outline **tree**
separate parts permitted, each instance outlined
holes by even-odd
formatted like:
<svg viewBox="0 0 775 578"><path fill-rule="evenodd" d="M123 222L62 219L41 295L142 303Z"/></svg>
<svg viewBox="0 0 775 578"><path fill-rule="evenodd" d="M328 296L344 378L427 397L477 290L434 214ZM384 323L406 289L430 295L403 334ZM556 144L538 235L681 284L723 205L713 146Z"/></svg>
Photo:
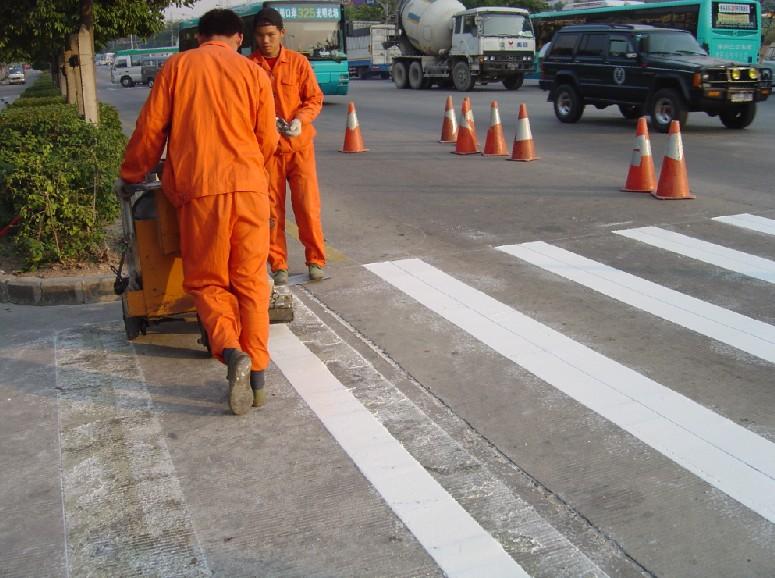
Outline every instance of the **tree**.
<svg viewBox="0 0 775 578"><path fill-rule="evenodd" d="M84 86L84 80L91 84L94 74L94 46L101 46L111 39L131 34L148 36L162 29L164 23L163 10L170 5L191 5L194 0L5 0L0 6L0 22L4 23L0 31L0 57L13 56L15 60L28 61L41 68L48 67L56 77L64 70L68 79L75 79L67 83L64 89L71 103L74 95L80 94L79 108L84 116L90 115L86 108L96 110L96 105L85 105L86 100L91 101L90 95L96 95L96 87ZM85 80L83 72L86 68L91 68L91 76L87 69ZM67 68L78 69L78 73L74 74Z"/></svg>

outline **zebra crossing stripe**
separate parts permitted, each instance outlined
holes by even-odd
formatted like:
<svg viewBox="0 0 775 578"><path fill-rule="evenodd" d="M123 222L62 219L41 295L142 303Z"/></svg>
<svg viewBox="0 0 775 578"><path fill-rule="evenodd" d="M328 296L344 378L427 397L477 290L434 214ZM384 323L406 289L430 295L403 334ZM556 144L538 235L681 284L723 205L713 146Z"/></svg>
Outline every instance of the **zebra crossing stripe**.
<svg viewBox="0 0 775 578"><path fill-rule="evenodd" d="M643 227L623 230L613 231L613 233L656 247L695 259L712 265L771 283L775 283L775 261L725 247L678 233L655 227Z"/></svg>
<svg viewBox="0 0 775 578"><path fill-rule="evenodd" d="M713 220L743 228L772 235L775 235L775 220L746 213L734 215L713 217Z"/></svg>
<svg viewBox="0 0 775 578"><path fill-rule="evenodd" d="M431 310L466 331L478 340L631 434L686 469L768 520L775 523L775 445L763 438L670 389L600 354L471 287L418 259L366 264L369 270Z"/></svg>
<svg viewBox="0 0 775 578"><path fill-rule="evenodd" d="M524 577L529 576L506 552L497 540L487 533L411 455L326 367L285 325L273 326L270 347L273 361L368 480L441 568L445 575L451 577Z"/></svg>
<svg viewBox="0 0 775 578"><path fill-rule="evenodd" d="M615 299L666 320L746 352L769 362L775 362L775 326L751 318L684 294L544 242L531 242L518 245L501 246L497 249Z"/></svg>

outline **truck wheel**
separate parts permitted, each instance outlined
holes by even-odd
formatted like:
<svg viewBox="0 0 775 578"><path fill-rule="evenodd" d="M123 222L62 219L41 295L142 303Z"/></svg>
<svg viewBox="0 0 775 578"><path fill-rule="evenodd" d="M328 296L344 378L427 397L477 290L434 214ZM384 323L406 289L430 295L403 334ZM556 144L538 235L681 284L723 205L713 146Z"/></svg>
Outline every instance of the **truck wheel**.
<svg viewBox="0 0 775 578"><path fill-rule="evenodd" d="M674 89L667 88L656 91L651 101L650 114L652 123L657 131L664 133L668 132L672 120L678 120L682 128L686 125L688 113L687 107L681 95Z"/></svg>
<svg viewBox="0 0 775 578"><path fill-rule="evenodd" d="M756 111L756 103L752 102L722 110L719 115L721 121L724 126L730 129L742 129L751 124L755 117Z"/></svg>
<svg viewBox="0 0 775 578"><path fill-rule="evenodd" d="M424 76L421 63L418 61L413 61L410 65L408 75L408 83L411 88L417 90L425 89L429 88L429 82Z"/></svg>
<svg viewBox="0 0 775 578"><path fill-rule="evenodd" d="M641 116L641 107L637 105L619 105L618 107L622 115L626 119L635 119Z"/></svg>
<svg viewBox="0 0 775 578"><path fill-rule="evenodd" d="M453 66L452 73L452 77L456 90L463 92L471 91L474 87L475 83L475 79L471 74L468 64L464 61L459 61Z"/></svg>
<svg viewBox="0 0 775 578"><path fill-rule="evenodd" d="M154 84L154 80L153 78L149 78L146 83L149 88L152 88Z"/></svg>
<svg viewBox="0 0 775 578"><path fill-rule="evenodd" d="M147 319L143 317L136 317L128 316L126 301L125 296L122 300L122 311L126 334L129 341L136 339L140 334L145 335L147 328Z"/></svg>
<svg viewBox="0 0 775 578"><path fill-rule="evenodd" d="M554 95L554 109L556 117L563 123L574 123L578 121L583 114L584 104L579 96L577 91L572 85L564 84L556 88Z"/></svg>
<svg viewBox="0 0 775 578"><path fill-rule="evenodd" d="M507 78L502 81L504 86L508 90L517 90L523 85L524 79L524 75L516 75L518 76Z"/></svg>
<svg viewBox="0 0 775 578"><path fill-rule="evenodd" d="M123 87L128 88L134 86L134 83L130 76L125 76L120 79L120 83Z"/></svg>
<svg viewBox="0 0 775 578"><path fill-rule="evenodd" d="M397 88L401 89L405 89L409 87L408 78L408 73L406 63L401 61L393 62L392 69L392 74L394 83Z"/></svg>

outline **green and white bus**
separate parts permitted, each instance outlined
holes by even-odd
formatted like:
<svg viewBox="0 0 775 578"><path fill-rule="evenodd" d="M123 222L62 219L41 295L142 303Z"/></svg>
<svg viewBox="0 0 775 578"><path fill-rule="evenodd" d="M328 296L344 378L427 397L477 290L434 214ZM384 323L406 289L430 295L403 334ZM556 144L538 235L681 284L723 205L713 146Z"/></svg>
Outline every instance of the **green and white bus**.
<svg viewBox="0 0 775 578"><path fill-rule="evenodd" d="M711 56L749 64L758 62L761 43L761 8L758 0L682 0L663 2L629 3L623 2L610 3L603 0L596 2L586 2L561 11L543 12L531 15L535 32L537 49L552 39L554 32L563 26L575 24L642 24L686 30L692 33Z"/></svg>
<svg viewBox="0 0 775 578"><path fill-rule="evenodd" d="M342 0L274 0L267 2L257 2L231 8L243 19L244 40L239 52L247 56L253 51L253 17L263 6L269 6L279 11L282 16L286 32L283 44L289 48L305 55L309 60L323 93L327 95L347 95L349 84L349 67L346 53L344 8ZM179 46L181 51L194 48L198 45L196 38L198 22L198 18L180 23Z"/></svg>
<svg viewBox="0 0 775 578"><path fill-rule="evenodd" d="M114 83L119 83L126 88L145 82L142 76L142 67L144 62L149 60L157 62L163 61L171 55L179 51L177 46L168 46L164 47L119 50L115 53L111 70L111 81Z"/></svg>

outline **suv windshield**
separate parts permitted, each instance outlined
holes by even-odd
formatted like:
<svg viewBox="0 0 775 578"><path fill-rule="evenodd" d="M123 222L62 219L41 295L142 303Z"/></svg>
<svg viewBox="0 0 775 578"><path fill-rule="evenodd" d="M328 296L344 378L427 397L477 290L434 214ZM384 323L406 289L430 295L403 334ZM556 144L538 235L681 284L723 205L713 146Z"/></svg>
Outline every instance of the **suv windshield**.
<svg viewBox="0 0 775 578"><path fill-rule="evenodd" d="M643 40L643 47L644 51L650 54L669 54L692 55L707 55L706 51L700 46L692 35L688 33L660 32L652 32L640 36Z"/></svg>
<svg viewBox="0 0 775 578"><path fill-rule="evenodd" d="M18 74L23 73L23 71L21 67L12 67L9 69L9 73L12 74Z"/></svg>
<svg viewBox="0 0 775 578"><path fill-rule="evenodd" d="M489 14L482 17L482 36L533 36L530 20L521 14Z"/></svg>

